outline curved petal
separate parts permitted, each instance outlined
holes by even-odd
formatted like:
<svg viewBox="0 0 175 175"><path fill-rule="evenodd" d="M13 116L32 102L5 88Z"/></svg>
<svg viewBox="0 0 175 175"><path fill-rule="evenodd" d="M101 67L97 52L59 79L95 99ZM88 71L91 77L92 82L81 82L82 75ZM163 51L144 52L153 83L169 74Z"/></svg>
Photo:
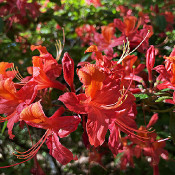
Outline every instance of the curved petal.
<svg viewBox="0 0 175 175"><path fill-rule="evenodd" d="M47 146L50 151L49 152L50 156L51 155L58 161L62 164L65 165L71 161L72 160L74 160L72 152L62 145L59 141L59 139L57 135L55 134L57 133L52 133L52 135L48 136L46 143Z"/></svg>
<svg viewBox="0 0 175 175"><path fill-rule="evenodd" d="M26 121L27 121L38 124L42 125L47 123L48 119L45 115L44 113L41 105L40 102L36 102L27 107L23 109L23 110L20 115L20 119Z"/></svg>
<svg viewBox="0 0 175 175"><path fill-rule="evenodd" d="M63 124L62 124L61 128L58 133L59 137L62 138L68 136L69 134L77 129L78 125L81 121L81 119L77 116L63 116L65 117L60 117L61 121ZM65 122L63 123L63 119Z"/></svg>
<svg viewBox="0 0 175 175"><path fill-rule="evenodd" d="M96 66L91 64L88 64L86 65L82 68L77 71L77 73L81 82L82 82L86 89L85 90L86 95L89 97L93 98L97 91L102 89L103 84L103 80L104 82L106 75L105 77L105 73L99 70Z"/></svg>
<svg viewBox="0 0 175 175"><path fill-rule="evenodd" d="M102 145L105 140L105 136L107 132L108 128L108 125L106 121L106 117L104 113L101 112L97 109L93 109L91 108L89 113L88 114L88 118L86 126L87 132L89 139L90 144L95 146L96 147Z"/></svg>
<svg viewBox="0 0 175 175"><path fill-rule="evenodd" d="M26 85L21 88L17 93L17 97L21 100L26 102L27 104L31 104L35 98L37 94L38 90L37 92L37 83L33 81L29 81Z"/></svg>
<svg viewBox="0 0 175 175"><path fill-rule="evenodd" d="M114 155L115 157L118 153L118 147L120 142L119 141L119 132L118 127L114 124L116 123L111 123L113 124L109 125L110 134L108 144L110 149Z"/></svg>
<svg viewBox="0 0 175 175"><path fill-rule="evenodd" d="M19 120L19 115L16 111L13 113L9 116L8 115L8 119L9 117L7 125L8 130L9 138L12 139L16 136L12 134L12 130L15 122L16 124Z"/></svg>
<svg viewBox="0 0 175 175"><path fill-rule="evenodd" d="M88 98L84 95L86 94L82 94L76 95L76 94L71 92L67 92L60 96L58 100L62 101L69 110L77 113L78 114L83 114L87 113L86 110L86 104L83 102Z"/></svg>
<svg viewBox="0 0 175 175"><path fill-rule="evenodd" d="M16 98L16 89L12 80L10 79L12 78L7 78L7 79L0 81L0 97L1 97L8 100L15 100Z"/></svg>
<svg viewBox="0 0 175 175"><path fill-rule="evenodd" d="M66 52L63 57L62 61L63 71L64 78L67 83L71 88L71 90L75 89L73 88L74 72L74 62L72 58L71 58L67 52Z"/></svg>

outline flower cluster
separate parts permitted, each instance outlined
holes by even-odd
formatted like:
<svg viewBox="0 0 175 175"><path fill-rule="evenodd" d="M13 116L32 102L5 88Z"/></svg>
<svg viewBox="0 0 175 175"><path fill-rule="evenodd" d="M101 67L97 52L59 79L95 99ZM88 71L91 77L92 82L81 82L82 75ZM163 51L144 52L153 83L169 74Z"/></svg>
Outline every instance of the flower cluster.
<svg viewBox="0 0 175 175"><path fill-rule="evenodd" d="M26 0L8 0L4 2L2 1L0 1L1 4L2 2L2 6L0 8L0 16L3 17L7 17L7 20L9 24L9 27L11 27L13 23L19 23L23 25L28 24L26 23L30 20L26 17L34 18L34 19L38 17L40 13L40 9L39 11L40 5L36 2L30 2L30 3ZM27 16L27 14L29 11L30 13Z"/></svg>
<svg viewBox="0 0 175 175"><path fill-rule="evenodd" d="M134 167L134 157L139 158L144 155L153 169L154 175L159 175L159 166L160 157L168 161L168 152L165 148L166 142L169 138L160 138L153 128L154 124L158 121L158 110L154 108L154 104L160 102L175 104L175 47L169 56L164 56L164 63L155 66L156 57L158 54L158 49L154 46L149 44L149 39L153 34L153 30L148 14L139 13L138 18L132 15L132 10L120 5L116 10L120 11L123 20L116 18L112 23L101 27L101 34L95 25L85 24L83 26L77 27L75 31L82 41L82 46L89 45L85 50L85 54L91 54L92 61L79 62L76 71L74 61L66 51L60 63L58 63L62 50L61 46L56 59L47 51L46 47L39 45L37 46L31 45L31 51L38 50L40 54L32 57L32 66L27 68L29 76L22 77L17 68L15 68L14 63L4 62L0 62L0 114L4 114L0 117L0 122L6 122L10 140L14 138L13 130L14 124L27 125L45 130L44 135L28 151L23 152L17 151L13 154L18 158L25 161L11 165L8 165L0 168L5 168L17 165L34 158L36 162L36 154L45 142L51 155L62 165L67 165L70 161L78 159L70 150L61 144L60 139L66 137L73 132L76 132L78 126L83 127L83 143L87 149L92 148L96 153L96 149L105 144L112 153L115 158L121 152L120 168L123 170L129 165ZM139 126L137 122L137 106L142 106L141 102L136 101L136 97L145 94L147 99L145 102L152 113L149 122ZM47 116L46 110L43 103L48 100L52 108L57 101L56 109L52 116ZM167 30L172 31L173 18L171 13L166 12L161 14L170 22L167 26ZM27 1L18 1L14 9L22 10L21 15L26 16L22 9L27 7ZM87 1L88 4L94 4L95 7L101 6L100 0ZM139 55L133 54L137 50L141 53L145 53L144 61L140 61ZM59 97L53 99L49 98L54 91L58 92ZM123 45L122 55L118 56L118 50L120 45ZM32 18L37 16L38 5L33 11ZM75 72L81 84L80 88L75 81ZM157 13L156 9L152 9L152 16ZM17 17L15 14L11 20L12 23ZM120 36L116 36L116 30L120 32ZM91 154L90 161L94 159ZM98 162L102 161L100 155ZM173 108L169 110L174 113Z"/></svg>
<svg viewBox="0 0 175 175"><path fill-rule="evenodd" d="M108 146L115 157L120 151L124 153L121 160L121 168L125 170L127 162L133 166L133 156L140 157L142 151L145 156L151 157L151 164L154 168L155 174L158 174L158 167L160 156L165 159L168 159L168 153L164 150L165 140L157 139L157 135L154 130L150 130L151 126L155 124L158 119L158 113L154 114L147 126L142 126L138 127L135 121L137 112L135 100L133 93L142 93L142 91L138 86L139 83L146 87L146 84L143 79L139 74L144 69L145 65L141 64L133 67L137 59L135 55L124 55L118 60L113 60L102 54L95 45L91 45L85 52L94 52L95 64L86 62L82 62L76 72L82 84L81 90L77 92L74 82L74 62L67 52L65 53L62 60L62 64L58 64L56 60L52 56L43 46L31 46L31 51L38 49L41 55L32 57L33 66L27 69L32 75L22 78L17 69L15 69L13 63L3 62L0 63L1 70L0 75L0 113L6 115L6 117L1 117L0 122L8 121L7 127L10 139L14 138L12 131L14 123L25 123L33 127L45 129L46 131L42 138L27 152L21 152L17 151L16 156L21 159L26 159L24 162L34 157L45 141L50 154L58 161L62 164L66 164L72 160L76 159L71 152L60 143L59 138L65 137L77 129L78 124L83 120L84 134L86 134L88 141L87 147L92 146L96 147L100 146L105 142L105 138L108 130L111 131L108 140ZM148 79L151 85L153 83L152 74L153 69L160 73L154 87L149 90L169 88L174 90L173 65L174 49L169 57L165 57L165 66L161 65L154 68L155 56L155 50L153 45L147 50L146 59L146 65L148 71ZM42 97L41 92L52 91L52 89L57 89L62 91L62 95L57 99L65 104L64 108L62 105L50 118L46 116L41 105L44 97ZM61 75L62 69L64 79L67 85L60 82L56 79ZM75 115L73 116L64 116L63 114L66 108ZM13 80L16 76L20 82L15 83ZM168 101L174 104L174 98L170 100ZM126 133L123 138L121 133Z"/></svg>

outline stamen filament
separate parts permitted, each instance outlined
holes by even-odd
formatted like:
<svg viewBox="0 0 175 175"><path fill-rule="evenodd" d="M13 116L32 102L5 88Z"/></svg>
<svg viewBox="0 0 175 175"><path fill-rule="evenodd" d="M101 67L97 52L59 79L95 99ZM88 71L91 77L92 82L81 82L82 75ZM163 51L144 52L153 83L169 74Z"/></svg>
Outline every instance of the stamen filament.
<svg viewBox="0 0 175 175"><path fill-rule="evenodd" d="M118 61L117 64L120 64L124 59L126 57L129 55L130 55L138 49L146 39L147 38L149 33L150 33L150 31L149 29L145 37L144 38L136 48L130 52L129 53L130 49L130 46L129 48L130 41L129 43L128 38L126 38L127 42L126 43L126 47L125 45L125 41L123 47L123 51L122 55Z"/></svg>
<svg viewBox="0 0 175 175"><path fill-rule="evenodd" d="M21 74L20 74L17 66L16 67L16 68L18 75L22 81L23 78Z"/></svg>
<svg viewBox="0 0 175 175"><path fill-rule="evenodd" d="M122 59L126 52L125 41L123 39L123 44L124 42L123 47L123 52L120 59Z"/></svg>
<svg viewBox="0 0 175 175"><path fill-rule="evenodd" d="M133 75L129 85L124 94L124 88L123 86L123 91L124 95L123 93L123 96L119 97L119 99L116 103L112 104L108 105L101 105L100 107L107 109L113 109L118 107L122 105L125 100L126 100L128 96L127 93L129 90L132 84L133 79L134 75L134 68L133 71ZM124 101L122 101L124 97L125 97ZM111 105L112 107L109 106Z"/></svg>
<svg viewBox="0 0 175 175"><path fill-rule="evenodd" d="M20 152L16 150L17 153L20 153L18 154L12 153L16 156L18 157L16 158L22 159L26 159L36 154L47 138L50 133L50 130L48 129L39 141L33 146L28 150L24 152ZM29 154L26 154L27 153ZM22 154L24 155L21 155Z"/></svg>
<svg viewBox="0 0 175 175"><path fill-rule="evenodd" d="M65 42L65 38L64 27L63 30L63 45L60 40L56 40L56 44L55 45L57 53L56 56L57 54L56 59L58 61L60 59L62 51L63 51Z"/></svg>
<svg viewBox="0 0 175 175"><path fill-rule="evenodd" d="M0 168L6 168L15 166L26 162L32 159L36 154L47 138L47 137L50 133L50 132L49 128L44 135L45 137L43 141L42 142L42 143L34 153L33 151L33 155L30 155L32 156L28 158L28 157L25 158L27 159L23 161L15 164L1 167ZM42 136L42 138L43 138L43 137ZM40 138L40 140L41 140L41 139ZM30 148L30 150L31 150L31 149Z"/></svg>
<svg viewBox="0 0 175 175"><path fill-rule="evenodd" d="M15 69L14 64L11 68L13 72L16 72L16 74L14 73L15 76L20 82L23 78L21 74L20 75L17 65Z"/></svg>
<svg viewBox="0 0 175 175"><path fill-rule="evenodd" d="M147 137L143 137L135 134L134 132L146 133L150 133L147 131L140 131L125 125L122 121L121 123L117 118L115 121L116 124L130 134L133 135L138 139L143 142L147 142L144 140L148 140L151 139Z"/></svg>
<svg viewBox="0 0 175 175"><path fill-rule="evenodd" d="M127 97L127 95L126 95L124 100L122 102L123 96L119 98L120 99L116 102L112 104L106 105L101 105L100 107L104 108L105 109L113 109L118 107L121 106L126 99Z"/></svg>
<svg viewBox="0 0 175 175"><path fill-rule="evenodd" d="M136 51L146 39L148 35L150 32L150 31L149 29L146 35L139 45L132 51L129 53L129 55Z"/></svg>
<svg viewBox="0 0 175 175"><path fill-rule="evenodd" d="M159 140L156 142L160 142L169 140L171 138L167 138Z"/></svg>

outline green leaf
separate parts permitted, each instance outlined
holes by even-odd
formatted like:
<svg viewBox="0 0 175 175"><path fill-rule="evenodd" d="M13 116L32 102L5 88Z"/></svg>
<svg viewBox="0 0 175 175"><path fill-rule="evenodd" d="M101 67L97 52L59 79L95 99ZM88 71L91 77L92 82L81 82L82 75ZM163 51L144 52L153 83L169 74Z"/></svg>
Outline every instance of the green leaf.
<svg viewBox="0 0 175 175"><path fill-rule="evenodd" d="M14 39L14 33L10 31L11 32L9 32L6 34L7 36L10 40L14 41L15 37Z"/></svg>
<svg viewBox="0 0 175 175"><path fill-rule="evenodd" d="M166 21L165 16L161 15L157 16L156 17L156 26L159 27L160 30L164 31L166 27Z"/></svg>
<svg viewBox="0 0 175 175"><path fill-rule="evenodd" d="M148 98L148 95L146 94L134 94L135 97L140 99L144 99Z"/></svg>
<svg viewBox="0 0 175 175"><path fill-rule="evenodd" d="M165 91L172 91L172 89L168 88L160 90L164 92Z"/></svg>
<svg viewBox="0 0 175 175"><path fill-rule="evenodd" d="M91 53L87 54L86 55L82 57L80 62L84 62L85 61L90 57Z"/></svg>
<svg viewBox="0 0 175 175"><path fill-rule="evenodd" d="M3 127L1 131L2 136L7 126L7 122L9 121L5 121Z"/></svg>
<svg viewBox="0 0 175 175"><path fill-rule="evenodd" d="M166 96L161 96L163 97L159 97L155 102L161 102L165 100L166 99L172 99L172 97Z"/></svg>
<svg viewBox="0 0 175 175"><path fill-rule="evenodd" d="M170 113L170 116L169 127L172 139L175 145L175 114L172 110Z"/></svg>
<svg viewBox="0 0 175 175"><path fill-rule="evenodd" d="M114 164L116 165L120 162L121 158L122 157L124 153L122 152L120 153L118 153L116 157L114 159Z"/></svg>
<svg viewBox="0 0 175 175"><path fill-rule="evenodd" d="M2 33L3 32L4 22L1 17L0 20L0 33Z"/></svg>

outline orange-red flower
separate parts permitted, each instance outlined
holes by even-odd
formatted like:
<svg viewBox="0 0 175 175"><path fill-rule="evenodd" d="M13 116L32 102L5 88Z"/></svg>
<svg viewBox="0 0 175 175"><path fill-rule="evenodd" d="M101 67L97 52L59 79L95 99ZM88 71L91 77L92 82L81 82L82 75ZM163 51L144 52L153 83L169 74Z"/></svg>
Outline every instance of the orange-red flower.
<svg viewBox="0 0 175 175"><path fill-rule="evenodd" d="M155 70L160 74L157 79L157 80L159 83L161 82L163 83L157 85L158 90L159 89L164 89L166 88L175 89L175 48L174 48L169 57L164 57L165 59L165 66L161 65L156 66L154 69Z"/></svg>
<svg viewBox="0 0 175 175"><path fill-rule="evenodd" d="M14 64L12 63L4 62L0 62L0 79L9 78L14 78L17 72L14 70L12 70L13 68ZM7 70L10 69L11 69L11 70Z"/></svg>
<svg viewBox="0 0 175 175"><path fill-rule="evenodd" d="M8 126L8 133L10 138L13 139L14 135L12 134L12 130L14 123L18 122L20 113L26 106L32 103L35 98L37 93L36 84L35 82L31 81L29 82L19 90L17 91L16 87L11 78L6 78L8 79L1 80L0 83L0 112L1 114L5 114L8 117L3 118L3 117L0 118L0 122L8 121L7 128Z"/></svg>
<svg viewBox="0 0 175 175"><path fill-rule="evenodd" d="M86 128L90 143L96 147L103 144L105 137L107 131L110 123L114 121L122 110L125 111L125 115L127 115L127 111L131 108L135 99L131 94L125 94L126 91L120 89L119 80L111 80L107 78L105 73L99 69L94 65L89 64L84 67L78 70L77 73L82 83L85 88L85 94L81 94L77 95L75 93L69 92L64 94L59 97L59 100L65 104L68 109L79 114L88 114Z"/></svg>
<svg viewBox="0 0 175 175"><path fill-rule="evenodd" d="M49 152L52 156L62 164L64 165L68 163L72 160L74 160L73 154L66 148L60 143L58 136L62 138L66 136L72 132L75 131L80 121L80 118L76 116L65 116L61 117L62 113L64 112L64 108L62 107L57 110L50 118L46 117L43 110L41 105L40 102L36 102L23 109L23 110L20 115L20 120L25 122L30 125L34 127L41 128L45 129L46 131L42 138L30 149L26 152L19 152L15 155L19 158L28 160L32 159L46 140L46 144L50 151Z"/></svg>
<svg viewBox="0 0 175 175"><path fill-rule="evenodd" d="M82 46L84 46L86 44L91 44L91 43L93 40L94 34L96 30L94 26L93 25L85 24L84 25L76 28L75 31L78 36L83 41Z"/></svg>
<svg viewBox="0 0 175 175"><path fill-rule="evenodd" d="M101 2L99 1L101 0L86 0L86 3L90 5L91 4L92 4L96 7L102 6Z"/></svg>
<svg viewBox="0 0 175 175"><path fill-rule="evenodd" d="M67 52L66 52L63 57L62 61L63 71L64 78L68 85L70 86L71 90L71 91L75 92L73 81L74 79L74 62L72 58L71 58Z"/></svg>
<svg viewBox="0 0 175 175"><path fill-rule="evenodd" d="M62 66L58 64L56 60L53 58L51 54L47 52L46 48L42 46L33 46L32 44L31 49L32 51L36 49L38 49L40 53L40 56L33 56L33 78L32 80L36 82L37 82L37 86L38 90L39 90L50 87L59 89L63 91L66 89L66 86L61 83L55 79L60 76L62 70Z"/></svg>

